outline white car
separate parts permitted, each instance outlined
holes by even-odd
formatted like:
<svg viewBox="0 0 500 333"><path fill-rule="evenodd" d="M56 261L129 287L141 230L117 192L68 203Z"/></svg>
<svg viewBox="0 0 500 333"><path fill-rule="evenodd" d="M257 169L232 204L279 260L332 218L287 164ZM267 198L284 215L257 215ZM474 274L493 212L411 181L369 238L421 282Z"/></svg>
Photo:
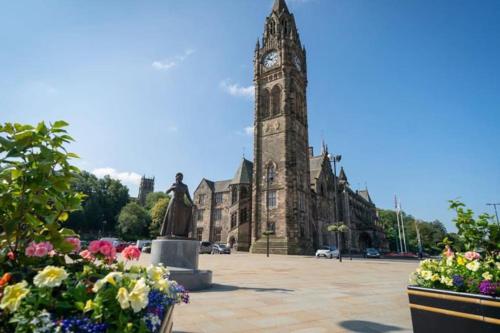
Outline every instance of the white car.
<svg viewBox="0 0 500 333"><path fill-rule="evenodd" d="M339 256L339 251L333 246L324 246L322 247L316 251L316 255L315 253L316 258L323 257L331 259L335 257L336 258L340 257Z"/></svg>

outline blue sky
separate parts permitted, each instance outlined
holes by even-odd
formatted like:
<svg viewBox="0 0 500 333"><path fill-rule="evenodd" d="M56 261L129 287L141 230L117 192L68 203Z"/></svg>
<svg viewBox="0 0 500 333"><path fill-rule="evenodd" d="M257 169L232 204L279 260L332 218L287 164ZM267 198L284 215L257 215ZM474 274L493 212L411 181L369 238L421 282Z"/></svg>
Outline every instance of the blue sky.
<svg viewBox="0 0 500 333"><path fill-rule="evenodd" d="M166 0L162 1L4 1L0 5L0 120L27 123L64 119L71 123L70 131L77 141L71 148L83 158L77 163L83 168L101 174L109 172L130 186L132 195L136 195L138 175L156 176L156 190L165 190L180 169L193 192L202 177L214 180L232 178L243 153L252 159L253 141L248 129L253 123L252 64L255 42L262 34L265 17L271 12L272 0ZM447 208L447 199L460 198L477 211L488 211L487 202L500 202L500 41L500 1L352 0L288 0L308 53L309 86L308 95L310 143L318 150L323 138L331 151L343 155L342 163L353 188L368 188L378 207L392 208L395 192L400 196L405 210L422 219L440 219L450 228L452 215Z"/></svg>

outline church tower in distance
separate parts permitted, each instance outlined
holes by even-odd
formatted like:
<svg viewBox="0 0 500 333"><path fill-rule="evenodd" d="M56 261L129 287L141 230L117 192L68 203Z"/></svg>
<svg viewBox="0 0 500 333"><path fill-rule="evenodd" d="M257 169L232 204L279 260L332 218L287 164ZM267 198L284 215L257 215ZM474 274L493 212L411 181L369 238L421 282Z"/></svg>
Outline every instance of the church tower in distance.
<svg viewBox="0 0 500 333"><path fill-rule="evenodd" d="M254 60L255 105L254 126L254 162L252 196L253 203L252 212L252 253L262 253L266 252L266 236L262 233L268 230L274 231L274 235L270 236L271 253L288 254L300 254L312 252L312 228L308 133L307 100L306 96L307 80L306 51L300 41L293 14L289 12L285 0L275 0L271 14L267 17L262 40L257 42Z"/></svg>

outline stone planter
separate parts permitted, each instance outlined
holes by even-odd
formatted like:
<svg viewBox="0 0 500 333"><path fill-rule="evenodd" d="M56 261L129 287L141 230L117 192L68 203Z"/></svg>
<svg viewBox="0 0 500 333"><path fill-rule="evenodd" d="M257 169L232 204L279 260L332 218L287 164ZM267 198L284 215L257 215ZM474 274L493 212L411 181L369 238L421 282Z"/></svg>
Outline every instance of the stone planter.
<svg viewBox="0 0 500 333"><path fill-rule="evenodd" d="M500 332L500 298L481 295L418 287L414 286L408 286L409 303L411 312L414 333L446 332L461 333L487 333Z"/></svg>
<svg viewBox="0 0 500 333"><path fill-rule="evenodd" d="M171 305L168 309L166 313L160 329L159 333L170 333L172 332L173 324L173 315L174 305Z"/></svg>

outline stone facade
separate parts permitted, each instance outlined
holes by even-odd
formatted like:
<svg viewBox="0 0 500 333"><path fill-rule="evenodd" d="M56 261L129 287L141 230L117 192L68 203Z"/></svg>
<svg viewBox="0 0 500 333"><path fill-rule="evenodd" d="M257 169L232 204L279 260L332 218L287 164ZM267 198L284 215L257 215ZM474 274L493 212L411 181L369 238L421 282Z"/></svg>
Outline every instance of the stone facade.
<svg viewBox="0 0 500 333"><path fill-rule="evenodd" d="M144 175L141 179L141 180L139 188L138 197L137 199L139 204L143 206L145 205L147 195L150 193L154 192L154 181L155 181L154 177L152 178L146 178Z"/></svg>
<svg viewBox="0 0 500 333"><path fill-rule="evenodd" d="M306 254L321 246L335 244L333 237L327 231L327 226L337 221L344 221L352 230L341 240L355 251L359 251L368 245L376 245L375 239L381 239L376 224L375 207L366 190L366 198L360 193L351 190L346 179L341 184L341 177L335 179L326 145L319 156L314 156L308 141L307 80L306 50L301 43L293 15L289 11L284 0L276 0L271 13L266 19L265 29L262 40L257 42L254 57L255 108L254 117L254 163L243 159L233 179L214 182L203 178L194 195L196 209L195 213L200 240L228 243L240 250L249 250L255 253L265 252L267 239L262 233L267 230L275 231L270 238L271 253L285 254ZM338 204L339 217L335 216L335 204Z"/></svg>

